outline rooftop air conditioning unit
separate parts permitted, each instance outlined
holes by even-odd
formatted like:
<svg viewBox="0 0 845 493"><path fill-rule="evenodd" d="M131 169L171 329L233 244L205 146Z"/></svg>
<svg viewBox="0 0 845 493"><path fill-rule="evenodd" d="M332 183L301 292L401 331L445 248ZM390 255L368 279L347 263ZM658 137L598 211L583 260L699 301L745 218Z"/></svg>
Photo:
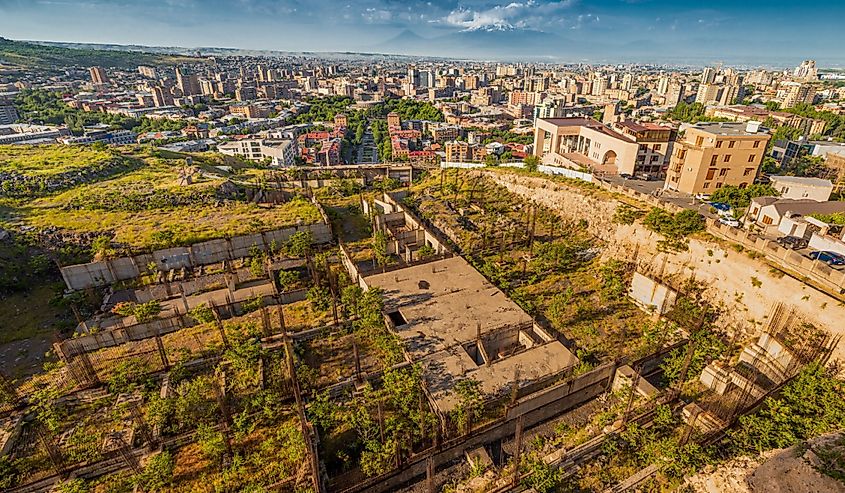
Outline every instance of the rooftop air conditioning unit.
<svg viewBox="0 0 845 493"><path fill-rule="evenodd" d="M749 133L756 133L760 130L761 122L751 120L753 121L748 121L746 127L746 131Z"/></svg>

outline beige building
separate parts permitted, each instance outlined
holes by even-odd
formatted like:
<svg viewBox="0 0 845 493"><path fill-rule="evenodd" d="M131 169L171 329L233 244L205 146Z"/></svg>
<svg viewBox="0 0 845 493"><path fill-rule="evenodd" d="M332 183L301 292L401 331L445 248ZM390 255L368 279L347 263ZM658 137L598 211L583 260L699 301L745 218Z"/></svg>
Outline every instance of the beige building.
<svg viewBox="0 0 845 493"><path fill-rule="evenodd" d="M96 66L90 68L89 71L93 84L98 85L109 84L109 79L105 71L102 67Z"/></svg>
<svg viewBox="0 0 845 493"><path fill-rule="evenodd" d="M535 123L534 155L542 158L543 164L579 169L586 169L596 172L610 174L626 174L645 173L659 175L666 163L666 155L671 152L670 148L674 133L670 127L626 121L614 124L614 129L606 126L595 120L588 118L538 118Z"/></svg>
<svg viewBox="0 0 845 493"><path fill-rule="evenodd" d="M747 187L754 182L766 151L766 145L771 136L756 122L745 123L699 123L686 128L683 137L675 142L664 188L688 194L709 194L724 186Z"/></svg>
<svg viewBox="0 0 845 493"><path fill-rule="evenodd" d="M454 141L445 144L446 160L448 162L479 162L484 160L487 155L487 150L484 146L476 144L470 144L466 142L458 141Z"/></svg>
<svg viewBox="0 0 845 493"><path fill-rule="evenodd" d="M237 141L227 142L218 145L217 150L222 154L232 156L237 156L249 160L259 162L266 161L273 166L293 166L298 152L298 146L295 140L248 139L247 139Z"/></svg>

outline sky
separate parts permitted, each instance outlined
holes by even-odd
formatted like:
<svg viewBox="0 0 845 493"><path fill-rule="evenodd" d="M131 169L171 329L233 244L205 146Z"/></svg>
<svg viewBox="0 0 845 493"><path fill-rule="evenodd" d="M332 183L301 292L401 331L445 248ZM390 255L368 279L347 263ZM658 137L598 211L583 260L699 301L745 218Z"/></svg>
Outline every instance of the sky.
<svg viewBox="0 0 845 493"><path fill-rule="evenodd" d="M813 58L834 66L845 64L845 30L842 26L845 10L844 0L720 0L698 1L672 0L465 0L357 0L353 1L301 0L0 0L0 36L13 39L193 47L203 46L298 51L367 51L390 52L390 41L408 30L426 40L481 31L533 31L552 34L556 42L593 43L600 48L590 55L612 59L628 53L643 53L677 59L702 56L739 60L784 60ZM446 51L441 44L432 43L432 50ZM452 53L427 53L448 56Z"/></svg>

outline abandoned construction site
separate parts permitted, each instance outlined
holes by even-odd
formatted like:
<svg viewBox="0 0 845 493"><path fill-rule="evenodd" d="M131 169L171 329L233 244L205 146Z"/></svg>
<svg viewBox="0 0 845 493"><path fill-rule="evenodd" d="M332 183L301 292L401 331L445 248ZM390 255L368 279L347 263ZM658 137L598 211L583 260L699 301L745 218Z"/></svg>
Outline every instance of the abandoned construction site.
<svg viewBox="0 0 845 493"><path fill-rule="evenodd" d="M680 212L623 190L515 169L424 169L385 165L351 173L294 178L275 173L263 186L314 211L307 221L184 245L109 256L60 268L66 300L94 300L94 311L77 310L73 330L51 340L51 357L40 369L0 373L0 490L14 492L85 491L242 491L341 492L672 491L687 487L690 476L736 457L775 448L777 430L757 428L774 406L803 405L790 411L793 420L827 414L813 430L794 432L796 440L838 430L845 421L838 361L845 357L842 340L845 294L823 290L714 233L706 220L695 230L653 228L649 215L679 221Z"/></svg>

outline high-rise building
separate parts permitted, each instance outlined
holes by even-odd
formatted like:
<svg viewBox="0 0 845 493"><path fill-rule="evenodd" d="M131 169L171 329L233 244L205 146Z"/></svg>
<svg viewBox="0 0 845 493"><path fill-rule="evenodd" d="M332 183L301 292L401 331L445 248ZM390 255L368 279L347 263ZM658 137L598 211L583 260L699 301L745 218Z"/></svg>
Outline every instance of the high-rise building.
<svg viewBox="0 0 845 493"><path fill-rule="evenodd" d="M89 71L92 81L96 85L101 85L109 83L109 79L105 71L102 67L97 66L95 67L90 67Z"/></svg>
<svg viewBox="0 0 845 493"><path fill-rule="evenodd" d="M146 66L139 66L138 69L139 74L147 78L153 79L157 78L157 72L154 67Z"/></svg>
<svg viewBox="0 0 845 493"><path fill-rule="evenodd" d="M657 86L657 94L663 96L667 94L669 88L669 84L670 80L668 76L664 75L659 78Z"/></svg>
<svg viewBox="0 0 845 493"><path fill-rule="evenodd" d="M156 107L172 106L174 102L172 96L169 91L164 88L160 86L153 87L153 102Z"/></svg>
<svg viewBox="0 0 845 493"><path fill-rule="evenodd" d="M715 80L716 74L717 72L715 68L711 67L705 67L702 72L701 79L701 84L713 84Z"/></svg>
<svg viewBox="0 0 845 493"><path fill-rule="evenodd" d="M818 72L816 66L815 60L804 60L793 72L793 76L798 79L809 80L816 80L818 77Z"/></svg>
<svg viewBox="0 0 845 493"><path fill-rule="evenodd" d="M620 89L628 91L632 90L633 86L633 82L634 78L632 73L627 73L623 76Z"/></svg>
<svg viewBox="0 0 845 493"><path fill-rule="evenodd" d="M754 183L771 135L761 129L759 122L752 121L745 123L700 123L686 128L683 138L675 142L664 188L692 195L697 194L709 194L724 186L737 186L743 189Z"/></svg>
<svg viewBox="0 0 845 493"><path fill-rule="evenodd" d="M409 65L406 83L412 87L416 89L419 85L419 73L415 65Z"/></svg>
<svg viewBox="0 0 845 493"><path fill-rule="evenodd" d="M816 91L813 86L807 84L791 83L787 83L781 106L784 108L790 108L802 103L812 104L815 98Z"/></svg>
<svg viewBox="0 0 845 493"><path fill-rule="evenodd" d="M186 74L181 68L177 68L176 71L177 86L184 96L201 94L201 91L198 76L193 74Z"/></svg>
<svg viewBox="0 0 845 493"><path fill-rule="evenodd" d="M605 77L598 77L593 80L591 91L591 96L603 96L608 87L610 81Z"/></svg>
<svg viewBox="0 0 845 493"><path fill-rule="evenodd" d="M720 86L713 84L700 84L698 90L695 100L696 103L700 103L704 105L710 104L717 103L720 89Z"/></svg>

